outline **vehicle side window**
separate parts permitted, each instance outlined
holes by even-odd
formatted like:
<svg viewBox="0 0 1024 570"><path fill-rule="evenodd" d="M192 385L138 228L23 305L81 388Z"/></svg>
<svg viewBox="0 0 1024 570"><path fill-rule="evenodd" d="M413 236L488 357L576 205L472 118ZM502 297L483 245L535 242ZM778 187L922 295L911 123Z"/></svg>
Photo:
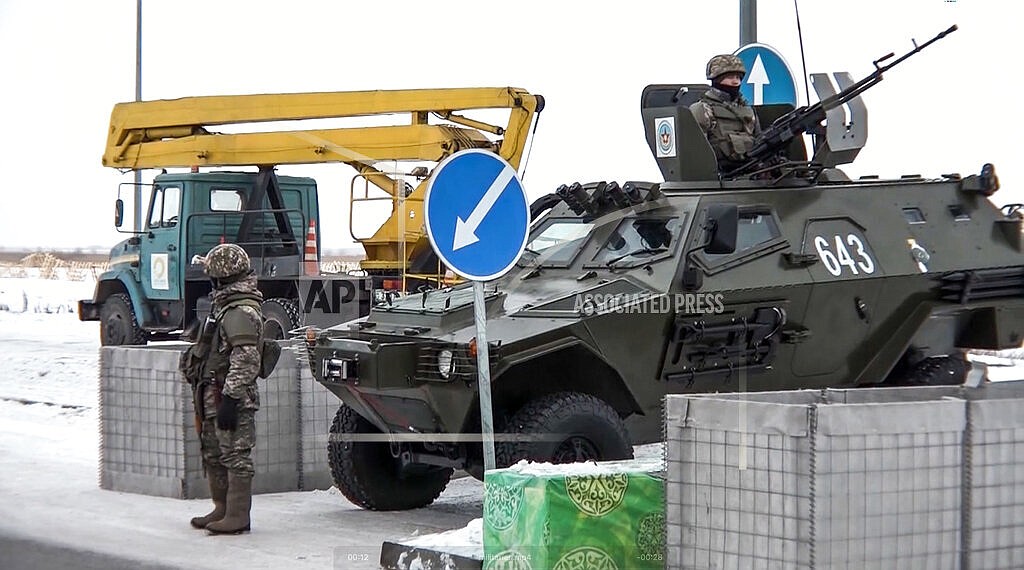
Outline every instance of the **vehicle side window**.
<svg viewBox="0 0 1024 570"><path fill-rule="evenodd" d="M170 186L168 187L157 187L154 192L151 206L150 217L148 225L150 229L163 227L165 228L177 226L180 208L181 194L180 187Z"/></svg>
<svg viewBox="0 0 1024 570"><path fill-rule="evenodd" d="M237 189L225 189L215 188L210 191L210 207L211 211L222 212L237 212L242 210L242 206L244 202L244 191Z"/></svg>
<svg viewBox="0 0 1024 570"><path fill-rule="evenodd" d="M768 208L758 208L756 209L740 209L738 221L736 249L733 253L725 254L710 254L702 252L701 256L707 265L714 266L728 259L742 258L748 254L752 254L777 241L782 236L778 221Z"/></svg>
<svg viewBox="0 0 1024 570"><path fill-rule="evenodd" d="M526 247L526 249L540 255L544 266L563 267L571 263L589 236L594 224L574 219L556 219L545 226L539 233L535 232L533 237Z"/></svg>

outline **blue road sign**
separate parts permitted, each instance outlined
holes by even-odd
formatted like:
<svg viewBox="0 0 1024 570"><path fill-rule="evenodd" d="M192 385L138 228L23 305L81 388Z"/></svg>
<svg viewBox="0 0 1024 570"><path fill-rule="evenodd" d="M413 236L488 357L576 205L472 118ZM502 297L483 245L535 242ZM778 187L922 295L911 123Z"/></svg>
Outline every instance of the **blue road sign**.
<svg viewBox="0 0 1024 570"><path fill-rule="evenodd" d="M424 196L424 212L427 234L435 251L446 265L459 275L474 281L487 281L501 276L515 264L525 248L530 221L529 206L525 193L513 167L498 155L478 148L458 152L442 161L429 180Z"/></svg>
<svg viewBox="0 0 1024 570"><path fill-rule="evenodd" d="M769 45L753 43L742 47L734 53L744 62L747 72L741 85L741 93L752 105L771 104L784 104L797 105L797 93L794 78L790 68L780 53Z"/></svg>

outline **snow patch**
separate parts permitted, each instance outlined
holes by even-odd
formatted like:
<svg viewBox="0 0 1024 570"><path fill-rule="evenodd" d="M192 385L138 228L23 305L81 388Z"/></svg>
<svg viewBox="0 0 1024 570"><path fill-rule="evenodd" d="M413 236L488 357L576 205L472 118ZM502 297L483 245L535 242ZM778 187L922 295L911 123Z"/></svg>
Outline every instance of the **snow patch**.
<svg viewBox="0 0 1024 570"><path fill-rule="evenodd" d="M647 457L642 459L600 462L591 461L566 464L536 463L523 460L501 471L539 477L576 476L595 476L628 473L654 473L664 470L664 461L659 457Z"/></svg>
<svg viewBox="0 0 1024 570"><path fill-rule="evenodd" d="M19 313L76 313L78 300L92 297L96 282L92 280L72 282L36 278L0 278L0 311Z"/></svg>
<svg viewBox="0 0 1024 570"><path fill-rule="evenodd" d="M397 541L397 544L411 547L443 552L449 554L478 560L482 560L483 550L483 518L475 518L462 528L438 533L412 537ZM410 562L409 569L416 568L413 564L419 560L418 556Z"/></svg>

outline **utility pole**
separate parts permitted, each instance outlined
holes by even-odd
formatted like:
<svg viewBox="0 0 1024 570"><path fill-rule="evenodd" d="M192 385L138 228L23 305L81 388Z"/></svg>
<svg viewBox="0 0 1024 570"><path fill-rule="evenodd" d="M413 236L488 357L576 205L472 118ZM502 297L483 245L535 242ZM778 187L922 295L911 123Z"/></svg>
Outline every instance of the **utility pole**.
<svg viewBox="0 0 1024 570"><path fill-rule="evenodd" d="M757 42L757 0L739 0L739 47L752 43Z"/></svg>
<svg viewBox="0 0 1024 570"><path fill-rule="evenodd" d="M142 73L142 0L137 0L136 53L135 84L135 102L142 101L141 83ZM142 182L141 171L136 169L134 172L134 193L133 197L134 209L134 231L142 231Z"/></svg>

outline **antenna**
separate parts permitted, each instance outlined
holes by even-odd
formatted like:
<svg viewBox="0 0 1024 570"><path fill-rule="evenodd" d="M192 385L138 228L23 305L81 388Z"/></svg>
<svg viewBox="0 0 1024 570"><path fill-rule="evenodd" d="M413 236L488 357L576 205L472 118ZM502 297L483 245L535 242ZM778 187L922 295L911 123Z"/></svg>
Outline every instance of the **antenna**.
<svg viewBox="0 0 1024 570"><path fill-rule="evenodd" d="M799 13L798 0L794 0L794 6L796 17L796 22L801 56L802 72L805 85L805 99L807 104L810 105L809 96L809 92L808 77L806 65L804 46L802 35L802 30Z"/></svg>

